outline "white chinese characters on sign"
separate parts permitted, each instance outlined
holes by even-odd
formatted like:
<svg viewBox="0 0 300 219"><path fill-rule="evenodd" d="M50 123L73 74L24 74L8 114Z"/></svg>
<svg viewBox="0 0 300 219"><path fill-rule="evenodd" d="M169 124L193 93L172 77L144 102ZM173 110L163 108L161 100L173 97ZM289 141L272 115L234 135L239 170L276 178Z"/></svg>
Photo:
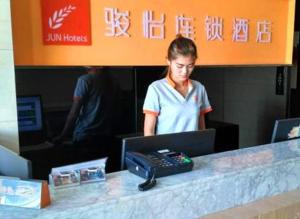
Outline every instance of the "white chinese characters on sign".
<svg viewBox="0 0 300 219"><path fill-rule="evenodd" d="M185 37L194 40L194 27L192 26L193 18L188 18L183 16L185 15L178 15L180 16L176 16L175 21L176 19L176 34L181 34Z"/></svg>
<svg viewBox="0 0 300 219"><path fill-rule="evenodd" d="M222 41L223 39L223 19L219 17L215 17L207 16L205 18L205 25L206 39L209 41L218 40Z"/></svg>
<svg viewBox="0 0 300 219"><path fill-rule="evenodd" d="M107 28L108 32L106 32L105 36L111 36L118 37L122 36L129 37L129 36L128 32L127 32L130 25L129 17L129 13L128 11L122 12L118 12L118 9L116 8L106 8L104 9L105 13L105 23L107 24Z"/></svg>
<svg viewBox="0 0 300 219"><path fill-rule="evenodd" d="M271 41L272 34L271 33L271 22L269 21L263 20L265 21L258 21L257 24L257 33L256 42L261 43L270 43Z"/></svg>
<svg viewBox="0 0 300 219"><path fill-rule="evenodd" d="M104 8L105 15L106 31L105 36L110 37L131 37L128 32L130 25L129 11L120 12L117 8ZM142 17L143 33L143 38L154 39L165 39L165 21L166 17L164 13L160 14L159 19L154 17L154 12L151 10L145 10ZM224 27L224 22L223 18L215 16L205 16L204 29L207 41L224 41L223 31ZM180 14L175 17L175 28L176 34L180 34L195 41L194 18ZM232 35L232 41L246 43L249 39L249 20L244 18L233 18ZM268 20L262 20L256 22L256 43L272 43L272 30L271 26L272 22Z"/></svg>
<svg viewBox="0 0 300 219"><path fill-rule="evenodd" d="M248 20L246 19L239 18L235 18L233 22L233 33L232 40L235 42L247 42L248 40Z"/></svg>
<svg viewBox="0 0 300 219"><path fill-rule="evenodd" d="M143 12L143 33L145 38L154 39L164 39L165 37L165 27L164 29L165 15L161 13L160 20L153 20L153 11L148 10Z"/></svg>

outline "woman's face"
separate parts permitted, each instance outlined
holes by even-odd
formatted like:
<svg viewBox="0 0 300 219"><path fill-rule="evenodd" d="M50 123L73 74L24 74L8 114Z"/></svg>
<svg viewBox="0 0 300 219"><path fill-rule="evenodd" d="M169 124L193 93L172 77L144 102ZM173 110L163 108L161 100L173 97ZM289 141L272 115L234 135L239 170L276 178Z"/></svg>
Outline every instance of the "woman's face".
<svg viewBox="0 0 300 219"><path fill-rule="evenodd" d="M190 76L194 68L195 64L195 59L191 56L186 56L179 55L176 59L170 60L168 60L168 64L171 71L170 74L171 77L175 83L181 83L186 81Z"/></svg>

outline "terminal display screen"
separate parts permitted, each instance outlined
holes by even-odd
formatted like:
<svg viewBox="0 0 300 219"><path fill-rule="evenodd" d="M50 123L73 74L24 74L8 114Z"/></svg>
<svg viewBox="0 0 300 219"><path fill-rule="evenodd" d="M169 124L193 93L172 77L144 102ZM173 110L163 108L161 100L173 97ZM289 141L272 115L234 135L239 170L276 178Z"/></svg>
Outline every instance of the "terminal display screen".
<svg viewBox="0 0 300 219"><path fill-rule="evenodd" d="M300 117L296 118L293 118L277 120L276 119L275 123L272 136L271 143L283 141L293 139L300 138Z"/></svg>
<svg viewBox="0 0 300 219"><path fill-rule="evenodd" d="M17 97L17 103L18 119L18 123L19 131L22 132L37 131L42 130L43 126L42 121L42 113L41 100L40 96L28 96L24 97Z"/></svg>

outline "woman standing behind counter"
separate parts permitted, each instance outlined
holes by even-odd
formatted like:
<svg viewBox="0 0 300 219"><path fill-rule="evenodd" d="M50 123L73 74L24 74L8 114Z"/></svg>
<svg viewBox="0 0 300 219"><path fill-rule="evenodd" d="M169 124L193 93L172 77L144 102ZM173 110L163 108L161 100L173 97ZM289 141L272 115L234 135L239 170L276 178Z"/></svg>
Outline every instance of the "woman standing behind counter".
<svg viewBox="0 0 300 219"><path fill-rule="evenodd" d="M173 40L169 46L168 50L167 59L168 67L166 77L156 81L149 85L146 96L143 108L143 111L145 115L144 126L144 135L147 136L158 134L163 134L190 131L195 131L201 129L205 129L205 114L212 111L205 88L200 82L189 79L190 76L194 68L197 57L197 49L195 43L190 39L177 35L176 39Z"/></svg>

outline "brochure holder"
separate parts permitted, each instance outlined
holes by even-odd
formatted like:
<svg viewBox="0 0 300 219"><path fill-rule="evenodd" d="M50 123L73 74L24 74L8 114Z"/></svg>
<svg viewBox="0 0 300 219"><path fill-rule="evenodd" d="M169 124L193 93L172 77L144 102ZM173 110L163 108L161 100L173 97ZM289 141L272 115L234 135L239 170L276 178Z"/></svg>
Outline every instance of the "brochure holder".
<svg viewBox="0 0 300 219"><path fill-rule="evenodd" d="M107 158L103 158L103 159L94 160L70 165L53 168L52 169L50 174L49 175L49 184L55 188L60 188L79 185L85 183L96 182L105 180L105 167Z"/></svg>
<svg viewBox="0 0 300 219"><path fill-rule="evenodd" d="M17 178L8 178L4 177L0 179L0 204L2 205L17 206L15 207L33 208L38 209L43 208L47 206L51 203L48 185L47 181L39 180L21 180Z"/></svg>

